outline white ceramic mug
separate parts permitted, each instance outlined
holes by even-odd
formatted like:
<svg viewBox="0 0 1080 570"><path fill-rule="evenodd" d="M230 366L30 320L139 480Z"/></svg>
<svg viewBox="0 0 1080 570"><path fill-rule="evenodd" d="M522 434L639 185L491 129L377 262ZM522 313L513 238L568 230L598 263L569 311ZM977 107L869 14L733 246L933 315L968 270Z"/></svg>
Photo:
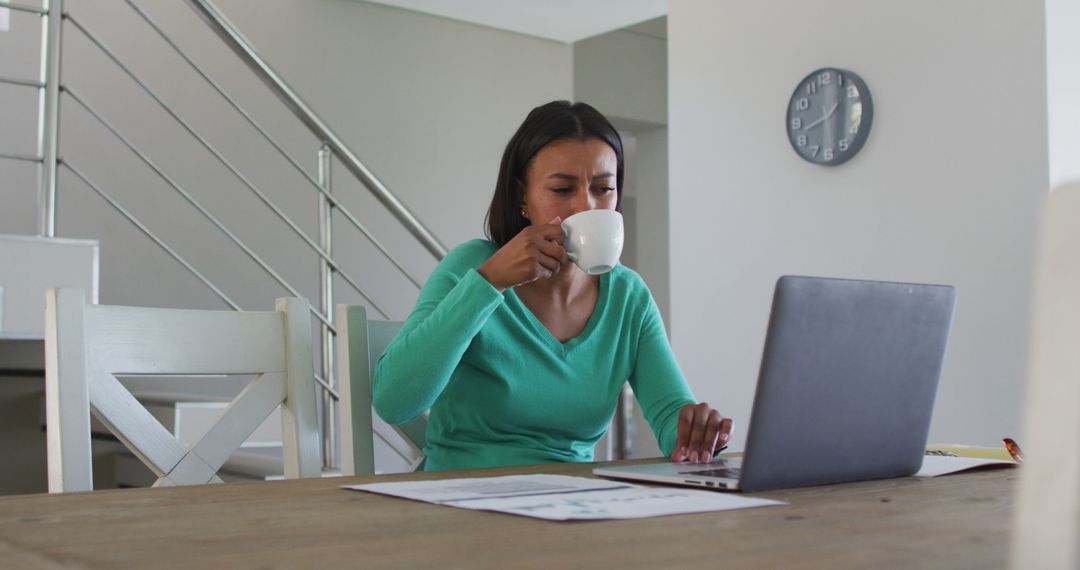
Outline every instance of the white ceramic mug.
<svg viewBox="0 0 1080 570"><path fill-rule="evenodd" d="M564 246L570 259L588 274L597 275L611 271L618 262L624 243L624 229L622 215L614 210L600 209L580 212L569 217L561 223L565 238Z"/></svg>

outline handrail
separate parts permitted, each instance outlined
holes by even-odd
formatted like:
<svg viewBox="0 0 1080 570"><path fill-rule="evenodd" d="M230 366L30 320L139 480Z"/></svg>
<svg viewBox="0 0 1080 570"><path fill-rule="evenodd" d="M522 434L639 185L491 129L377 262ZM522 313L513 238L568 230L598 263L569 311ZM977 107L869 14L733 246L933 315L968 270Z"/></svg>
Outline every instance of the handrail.
<svg viewBox="0 0 1080 570"><path fill-rule="evenodd" d="M186 190L117 130L115 126L89 105L85 101L76 91L69 87L65 87L64 92L81 107L104 128L109 132L186 201L208 221L228 238L258 266L262 269L275 281L294 297L302 297L300 293L234 233L229 229ZM313 311L316 317L325 324L331 324L327 317L317 311Z"/></svg>
<svg viewBox="0 0 1080 570"><path fill-rule="evenodd" d="M179 125L194 138L254 194L265 205L323 260L330 265L339 276L370 303L372 307L385 317L389 319L389 314L377 304L364 290L352 276L343 269L287 215L261 190L213 145L175 112L163 99L118 58L114 52L77 20L69 15L65 15L66 19L118 67Z"/></svg>
<svg viewBox="0 0 1080 570"><path fill-rule="evenodd" d="M256 130L271 146L341 214L377 248L404 276L418 288L422 287L419 281L350 211L304 169L262 125L197 64L177 44L154 20L148 13L131 0L125 0L129 7L161 37L164 42L182 59L214 90Z"/></svg>
<svg viewBox="0 0 1080 570"><path fill-rule="evenodd" d="M326 125L274 70L258 55L252 46L216 7L208 0L185 0L217 34L310 130L320 140L328 144L346 168L356 176L373 194L435 258L441 260L447 253L446 247L411 213Z"/></svg>
<svg viewBox="0 0 1080 570"><path fill-rule="evenodd" d="M245 186L319 256L322 307L333 307L334 277L339 276L375 310L388 319L387 314L331 256L332 219L337 212L368 239L372 245L418 289L423 285L332 193L329 172L334 155L428 252L441 261L447 249L383 183L368 169L344 143L269 66L210 0L185 0L199 16L312 133L321 147L317 181L266 129L197 64L132 0L124 1L202 78L230 104L317 191L320 208L320 244L314 240L214 146L178 113L94 34L64 10L66 0L40 0L41 8L0 0L0 7L39 14L42 22L41 76L38 81L0 76L0 83L33 88L39 91L38 149L35 156L0 152L0 159L36 162L40 171L38 232L42 235L54 235L56 228L57 169L64 168L214 293L223 303L238 311L239 305L80 169L59 156L59 113L63 92L127 148L293 296L299 292L178 183L76 93L61 82L61 37L65 20L95 46ZM321 369L314 374L324 397L321 421L326 467L335 466L335 407L340 399L332 376L335 327L329 310L319 311L314 305L310 311L321 323L324 351Z"/></svg>

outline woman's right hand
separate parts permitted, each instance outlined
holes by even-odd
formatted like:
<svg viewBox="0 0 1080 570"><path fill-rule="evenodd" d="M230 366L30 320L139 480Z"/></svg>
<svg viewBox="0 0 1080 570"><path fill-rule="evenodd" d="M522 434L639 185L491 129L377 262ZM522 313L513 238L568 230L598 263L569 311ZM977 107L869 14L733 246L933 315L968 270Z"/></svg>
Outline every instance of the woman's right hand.
<svg viewBox="0 0 1080 570"><path fill-rule="evenodd" d="M558 273L564 263L568 260L563 244L564 236L561 224L561 217L556 217L547 224L541 225L532 225L524 229L492 255L487 261L478 268L478 272L500 292L541 279L549 278Z"/></svg>

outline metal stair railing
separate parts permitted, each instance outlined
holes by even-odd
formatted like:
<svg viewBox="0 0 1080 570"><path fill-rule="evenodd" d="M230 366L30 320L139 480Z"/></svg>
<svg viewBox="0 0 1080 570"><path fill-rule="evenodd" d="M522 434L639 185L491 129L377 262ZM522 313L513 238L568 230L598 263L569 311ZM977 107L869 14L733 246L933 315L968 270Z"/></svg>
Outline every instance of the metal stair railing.
<svg viewBox="0 0 1080 570"><path fill-rule="evenodd" d="M306 180L321 193L321 199L326 201L341 214L359 231L407 278L419 288L420 282L395 258L390 254L385 246L347 209L330 193L330 189L314 178L249 113L177 45L146 12L139 7L131 0L124 0L173 50L180 57L235 110ZM438 258L445 256L445 247L434 255ZM328 145L324 144L320 150L321 157Z"/></svg>
<svg viewBox="0 0 1080 570"><path fill-rule="evenodd" d="M257 186L235 166L213 145L178 114L152 89L133 72L97 37L70 15L64 17L126 74L173 119L193 137L250 190L283 222L327 263L337 273L371 304L384 317L389 318L388 314L377 304L371 298L350 275L342 270L321 247L317 244ZM76 99L82 107L92 114L102 124L108 124L83 99ZM326 315L314 310L317 317L325 324L330 324L329 319ZM279 282L295 296L300 296L295 289L282 282L279 277ZM119 138L124 138L110 125L108 129ZM72 90L63 84L61 89L70 95ZM189 194L181 192L189 201L195 203ZM197 206L200 212L206 213L202 206ZM216 224L221 230L226 231L220 224ZM128 143L124 143L134 151L135 149ZM155 168L156 173L162 174L160 170ZM175 189L179 190L178 186L172 185Z"/></svg>
<svg viewBox="0 0 1080 570"><path fill-rule="evenodd" d="M344 164L368 189L431 254L439 259L446 255L446 249L354 154L267 63L257 53L251 45L209 0L185 0L225 42L270 88L319 139L325 142Z"/></svg>
<svg viewBox="0 0 1080 570"><path fill-rule="evenodd" d="M135 156L291 295L304 296L211 212L72 87L60 82L62 24L65 20L120 69L164 111L245 186L320 258L319 306L311 311L321 323L323 352L317 381L324 391L321 419L326 469L336 468L336 404L339 399L332 373L334 367L333 276L338 275L374 309L387 318L391 317L332 256L332 215L337 211L356 229L416 288L421 284L357 218L332 193L330 166L336 156L347 168L437 260L446 255L446 249L265 62L209 0L185 0L189 5L318 138L319 178L312 177L265 128L180 48L134 0L124 2L315 189L319 208L319 231L318 244L260 189L178 113L78 19L64 11L64 0L44 0L42 8L0 1L0 7L37 14L42 18L42 61L40 81L0 77L0 82L40 90L38 142L39 153L36 157L0 152L0 159L38 162L40 170L39 234L52 237L56 235L56 197L58 169L62 166L213 292L223 302L235 311L243 309L229 296L68 159L58 155L60 95L64 93ZM410 451L378 433L406 460Z"/></svg>
<svg viewBox="0 0 1080 570"><path fill-rule="evenodd" d="M37 89L39 96L38 151L36 155L0 152L0 159L33 162L39 165L40 206L38 224L40 234L54 236L54 225L46 219L45 210L54 210L55 187L56 129L57 104L59 96L58 86L60 41L59 18L50 16L52 1L62 4L62 0L44 0L41 8L35 6L0 0L0 6L12 11L36 14L42 18L42 44L40 80L0 77L0 83Z"/></svg>

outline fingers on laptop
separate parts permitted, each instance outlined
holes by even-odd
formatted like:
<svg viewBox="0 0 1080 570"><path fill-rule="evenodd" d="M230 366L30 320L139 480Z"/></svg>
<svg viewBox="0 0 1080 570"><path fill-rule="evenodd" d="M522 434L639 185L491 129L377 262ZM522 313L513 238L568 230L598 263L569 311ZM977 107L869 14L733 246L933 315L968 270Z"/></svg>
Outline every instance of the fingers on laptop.
<svg viewBox="0 0 1080 570"><path fill-rule="evenodd" d="M732 420L729 418L724 418L717 410L712 410L709 420L704 442L710 446L705 451L706 454L702 460L706 462L711 462L713 456L720 448L725 447L730 437L730 433L732 428Z"/></svg>
<svg viewBox="0 0 1080 570"><path fill-rule="evenodd" d="M724 416L704 402L699 404L688 404L682 408L678 425L678 435L676 448L670 459L677 462L687 460L693 463L711 462L713 455L717 449L725 445L730 437L732 426L732 420Z"/></svg>

